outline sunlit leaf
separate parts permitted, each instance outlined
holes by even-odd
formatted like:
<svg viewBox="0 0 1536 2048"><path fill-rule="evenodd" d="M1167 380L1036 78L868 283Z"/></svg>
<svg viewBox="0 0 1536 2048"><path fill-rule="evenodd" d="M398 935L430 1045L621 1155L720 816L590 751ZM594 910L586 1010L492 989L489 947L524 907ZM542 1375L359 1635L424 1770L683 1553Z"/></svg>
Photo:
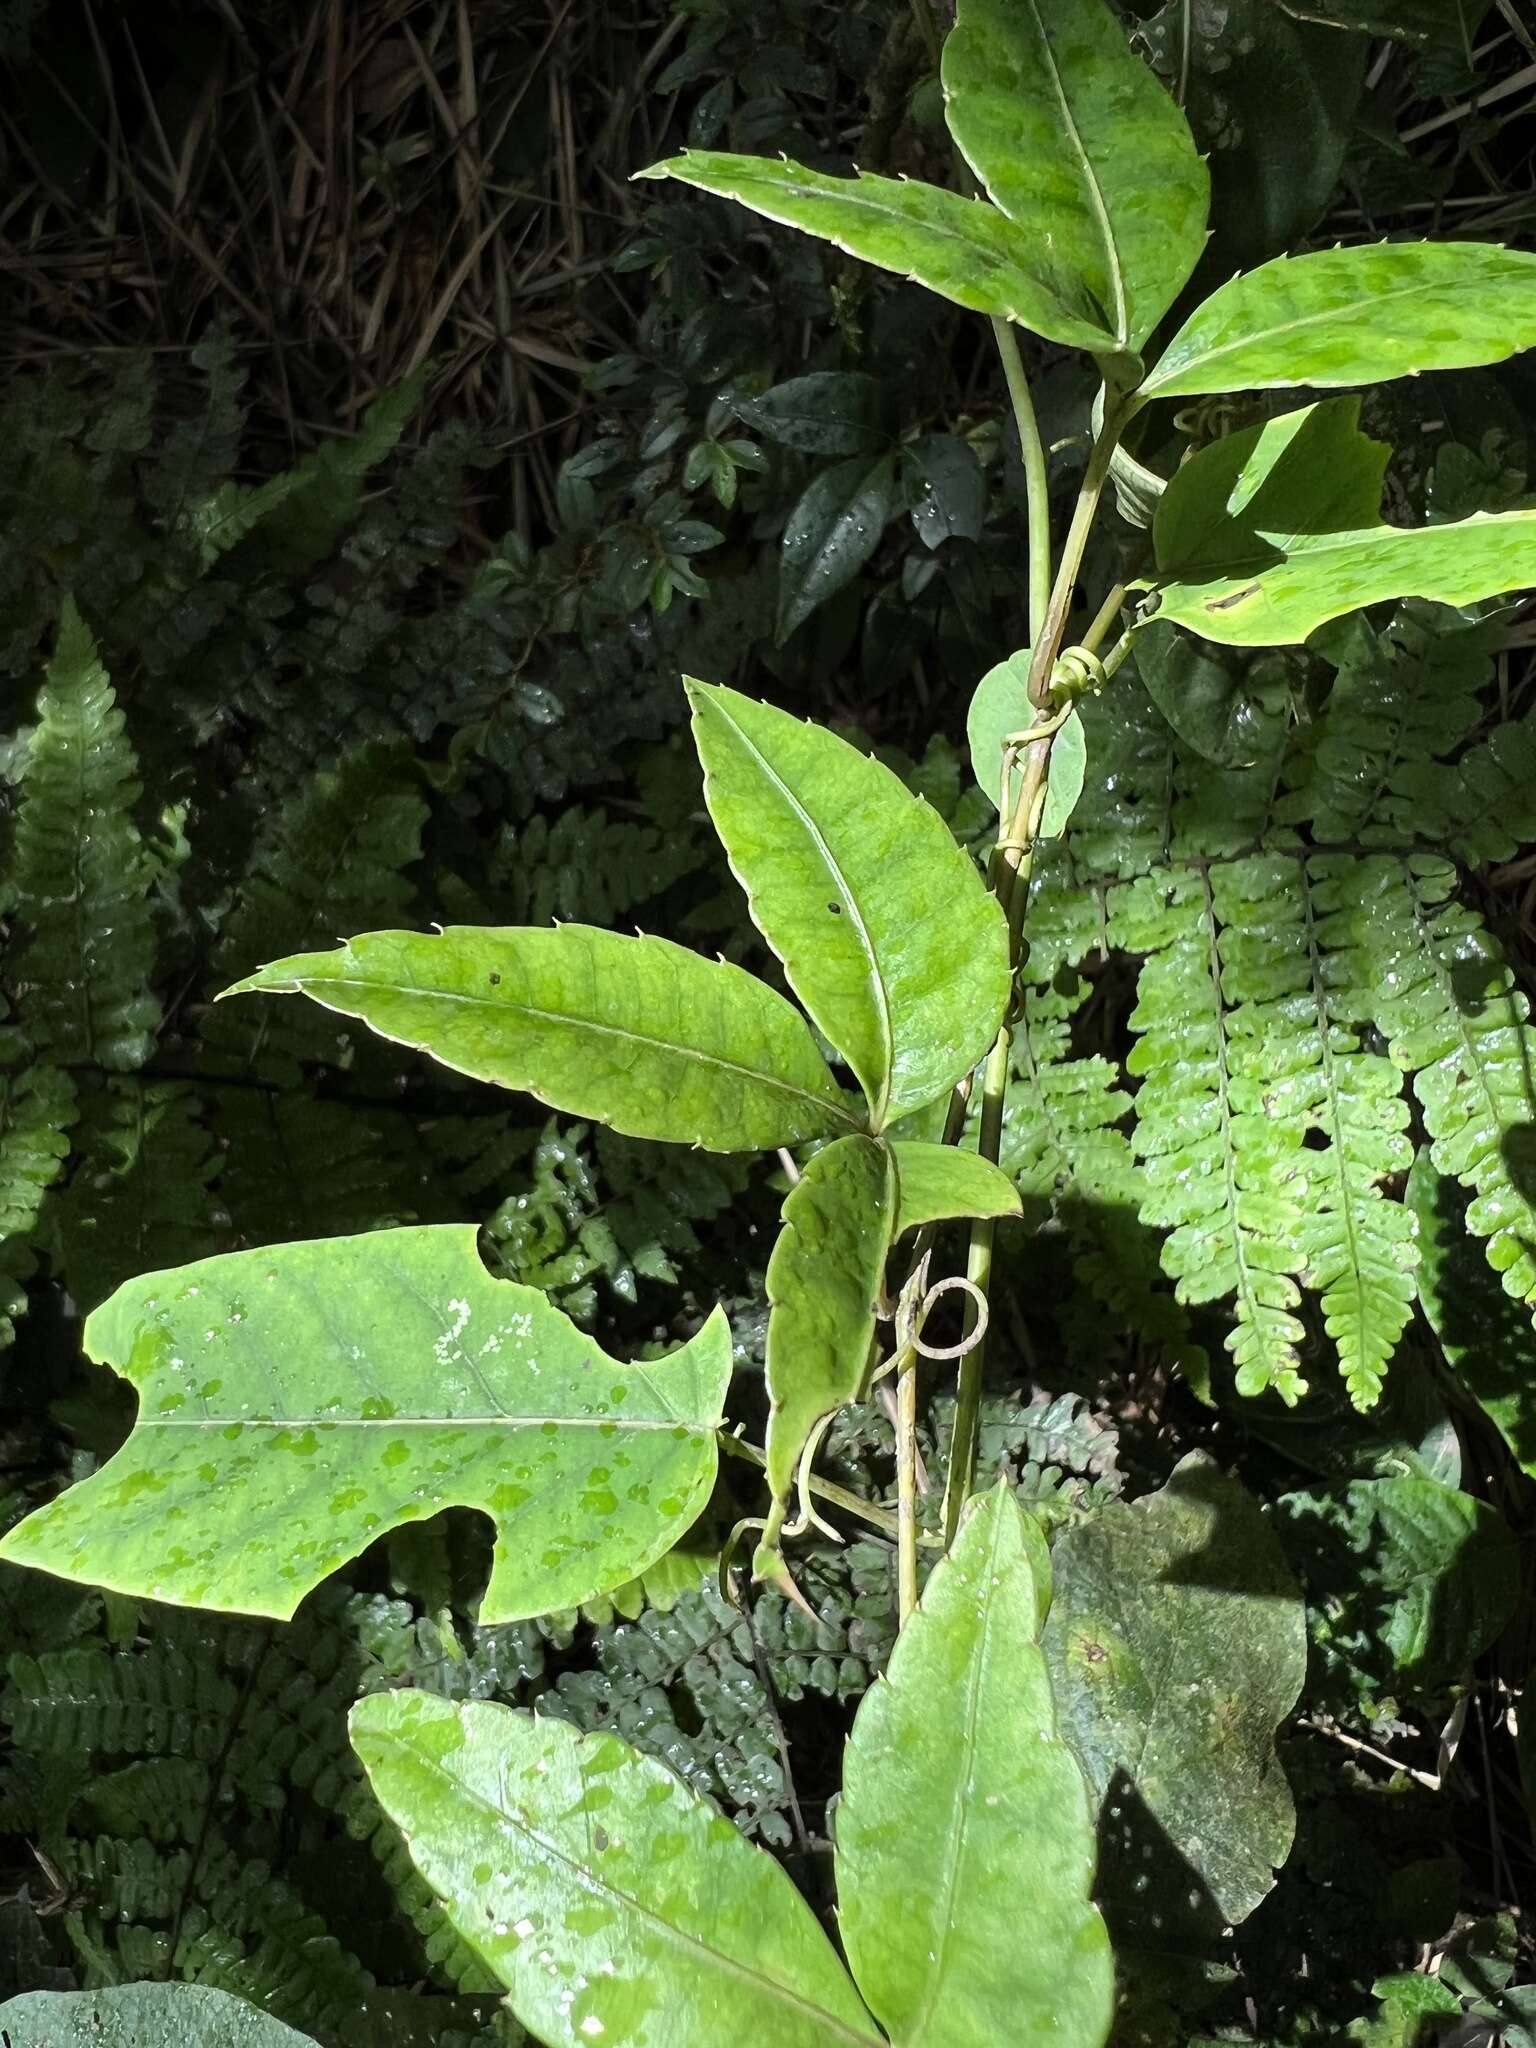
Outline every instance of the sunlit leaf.
<svg viewBox="0 0 1536 2048"><path fill-rule="evenodd" d="M622 936L577 923L546 929L454 927L438 933L380 932L358 936L331 952L296 955L265 966L225 993L301 993L477 1079L528 1092L559 1110L595 1119L631 1136L688 1143L719 1152L790 1145L850 1128L853 1120L803 1020L777 992L734 965L706 959L660 938Z"/></svg>
<svg viewBox="0 0 1536 2048"><path fill-rule="evenodd" d="M829 176L784 159L690 151L636 174L642 177L670 177L737 202L770 219L811 233L856 257L906 277L971 310L1011 320L1061 344L1101 353L1115 349L1116 335L1090 293L1078 279L1051 263L1038 236L1016 225L994 206L916 181L861 175L851 178Z"/></svg>
<svg viewBox="0 0 1536 2048"><path fill-rule="evenodd" d="M768 1265L767 1377L771 1404L767 1436L767 1474L775 1499L785 1501L793 1485L800 1456L814 1425L856 1395L868 1364L885 1261L896 1228L897 1176L891 1150L875 1140L849 1136L814 1154L783 1204L783 1226Z"/></svg>
<svg viewBox="0 0 1536 2048"><path fill-rule="evenodd" d="M1186 281L1204 246L1210 179L1182 112L1130 47L1120 22L1102 0L960 0L955 25L944 45L941 72L951 135L992 199L1037 245L1037 263L1061 276L1063 293L1084 294L1122 351L1138 351Z"/></svg>
<svg viewBox="0 0 1536 2048"><path fill-rule="evenodd" d="M963 1218L999 1218L1021 1214L1021 1197L1012 1179L989 1160L958 1147L918 1141L900 1141L892 1145L898 1180L898 1205L895 1235L899 1236L930 1222Z"/></svg>
<svg viewBox="0 0 1536 2048"><path fill-rule="evenodd" d="M85 1992L30 1992L0 2004L0 2038L11 2048L305 2048L311 2040L240 1998L217 1988L184 1982L147 1982Z"/></svg>
<svg viewBox="0 0 1536 2048"><path fill-rule="evenodd" d="M1142 400L1275 387L1360 385L1427 371L1496 363L1536 343L1536 255L1493 244L1442 242L1342 247L1276 259L1218 288L1186 321L1142 386Z"/></svg>
<svg viewBox="0 0 1536 2048"><path fill-rule="evenodd" d="M156 1600L286 1618L318 1583L383 1533L453 1506L476 1508L494 1520L497 1538L481 1619L495 1623L572 1606L634 1578L684 1534L708 1494L716 1468L715 1432L731 1367L730 1329L719 1310L684 1348L650 1364L617 1363L533 1288L491 1278L479 1258L472 1226L405 1228L227 1255L128 1282L86 1323L86 1350L136 1387L140 1414L128 1441L98 1472L24 1520L0 1543L0 1556L70 1579Z"/></svg>
<svg viewBox="0 0 1536 2048"><path fill-rule="evenodd" d="M1459 607L1536 582L1536 510L1520 510L1417 529L1388 527L1379 520L1380 483L1388 450L1357 432L1358 397L1324 401L1224 438L1182 465L1159 505L1155 526L1159 618L1228 645L1271 646L1298 644L1327 622L1380 600L1416 595Z"/></svg>
<svg viewBox="0 0 1536 2048"><path fill-rule="evenodd" d="M1060 1734L1039 1632L1050 1597L1050 1561L1043 1537L1006 1490L996 1489L972 1505L950 1556L933 1570L916 1615L898 1639L887 1673L864 1698L845 1752L843 1792L835 1828L840 1931L860 1989L891 2037L905 2048L976 2048L979 2043L1051 2041L1063 2048L1096 2048L1107 2036L1114 2007L1114 1969L1105 1927L1089 1898L1095 1851L1093 1813L1080 1769Z"/></svg>
<svg viewBox="0 0 1536 2048"><path fill-rule="evenodd" d="M880 763L824 729L724 688L688 681L696 741L705 771L705 798L757 923L817 1026L846 1057L869 1101L874 1129L931 1099L968 1071L994 1037L1008 990L1007 936L1000 910L940 816Z"/></svg>
<svg viewBox="0 0 1536 2048"><path fill-rule="evenodd" d="M1117 1940L1130 1928L1143 1945L1161 1927L1163 1947L1181 1925L1238 1922L1259 1905L1290 1849L1295 1823L1294 1803L1274 1746L1274 1730L1294 1705L1305 1675L1307 1650L1303 1605L1260 1507L1237 1482L1199 1455L1185 1459L1164 1489L1131 1505L1111 1506L1058 1539L1053 1554L1057 1593L1044 1638L1063 1726L1100 1799L1101 1891Z"/></svg>
<svg viewBox="0 0 1536 2048"><path fill-rule="evenodd" d="M660 1762L616 1739L487 1703L458 1704L420 1692L398 1691L365 1697L351 1710L351 1733L375 1795L403 1833L412 1859L461 1936L506 1984L516 2017L550 2048L699 2048L738 2041L749 2048L877 2048L879 2037L824 1932L783 1869Z"/></svg>

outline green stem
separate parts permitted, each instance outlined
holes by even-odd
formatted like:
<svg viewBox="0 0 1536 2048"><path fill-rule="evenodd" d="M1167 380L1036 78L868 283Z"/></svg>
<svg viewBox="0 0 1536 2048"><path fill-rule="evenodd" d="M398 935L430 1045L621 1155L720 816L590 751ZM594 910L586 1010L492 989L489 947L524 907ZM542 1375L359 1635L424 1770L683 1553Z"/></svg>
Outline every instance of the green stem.
<svg viewBox="0 0 1536 2048"><path fill-rule="evenodd" d="M931 69L937 74L940 67L942 52L942 41L937 20L930 0L911 0L912 14Z"/></svg>
<svg viewBox="0 0 1536 2048"><path fill-rule="evenodd" d="M894 1540L898 1534L896 1518L847 1489L812 1476L808 1482L810 1491L821 1499L880 1531L883 1535ZM760 1469L766 1468L766 1455L762 1449L722 1429L717 1431L717 1443L722 1451L752 1463ZM781 1527L784 1517L781 1511L777 1519Z"/></svg>
<svg viewBox="0 0 1536 2048"><path fill-rule="evenodd" d="M984 1070L978 1150L995 1165L1000 1155L1013 1028L1021 1006L1019 976L1024 956L1023 931L1036 834L1047 785L1053 730L1031 744L1025 756L1018 800L993 855L988 879L1007 919L1013 993ZM1104 424L1090 455L1047 606L1044 627L1033 643L1028 696L1038 712L1049 704L1051 679L1065 633L1087 545L1109 475L1111 458L1125 419L1124 401L1107 405ZM946 1547L954 1542L962 1509L973 1488L986 1350L984 1331L960 1359L942 1524ZM996 1221L980 1218L971 1224L966 1274L983 1299L990 1294ZM1123 593L1114 593L1115 608L1102 607L1089 632L1107 633ZM966 1333L975 1329L981 1311L974 1301L967 1308Z"/></svg>
<svg viewBox="0 0 1536 2048"><path fill-rule="evenodd" d="M1051 557L1049 499L1046 455L1017 339L1010 322L993 317L991 324L1002 365L1019 438L1026 490L1028 533L1028 614L1031 645L1035 644L1045 627L1051 584Z"/></svg>

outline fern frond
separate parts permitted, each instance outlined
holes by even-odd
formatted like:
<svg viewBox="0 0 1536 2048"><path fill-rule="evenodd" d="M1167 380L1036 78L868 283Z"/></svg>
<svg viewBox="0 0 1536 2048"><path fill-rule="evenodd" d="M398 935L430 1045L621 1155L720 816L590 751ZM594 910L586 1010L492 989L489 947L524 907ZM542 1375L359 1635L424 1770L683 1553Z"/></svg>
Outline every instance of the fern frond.
<svg viewBox="0 0 1536 2048"><path fill-rule="evenodd" d="M1121 892L1114 907L1115 936L1129 951L1146 953L1130 1025L1139 1038L1128 1059L1129 1072L1140 1077L1135 1148L1146 1172L1140 1212L1143 1222L1171 1231L1161 1257L1184 1303L1235 1297L1236 1324L1227 1340L1244 1394L1273 1387L1289 1402L1305 1391L1296 1352L1304 1331L1296 1314L1303 1257L1299 1242L1305 1184L1301 1128L1244 1105L1234 1072L1231 1026L1223 994L1216 907L1209 875L1203 870L1167 871Z"/></svg>
<svg viewBox="0 0 1536 2048"><path fill-rule="evenodd" d="M36 1265L34 1238L45 1196L59 1174L70 1147L69 1131L77 1108L72 1078L55 1067L37 1066L7 1071L0 1065L0 1349L12 1341L15 1317L26 1309L25 1285Z"/></svg>
<svg viewBox="0 0 1536 2048"><path fill-rule="evenodd" d="M1413 1076L1436 1167L1472 1192L1466 1225L1487 1242L1487 1255L1509 1294L1536 1307L1536 1035L1529 1023L1529 1002L1478 914L1458 900L1456 869L1444 858L1424 853L1404 861L1380 858L1340 865L1336 880L1339 906L1359 955L1358 980L1374 991L1373 1016L1398 1067Z"/></svg>
<svg viewBox="0 0 1536 2048"><path fill-rule="evenodd" d="M13 875L18 924L23 935L12 971L26 995L21 1028L40 1054L60 1065L82 1064L122 1071L142 1066L152 1046L160 1008L150 991L156 944L148 899L156 867L131 817L140 793L136 759L93 638L72 603L66 602L31 738L15 831Z"/></svg>

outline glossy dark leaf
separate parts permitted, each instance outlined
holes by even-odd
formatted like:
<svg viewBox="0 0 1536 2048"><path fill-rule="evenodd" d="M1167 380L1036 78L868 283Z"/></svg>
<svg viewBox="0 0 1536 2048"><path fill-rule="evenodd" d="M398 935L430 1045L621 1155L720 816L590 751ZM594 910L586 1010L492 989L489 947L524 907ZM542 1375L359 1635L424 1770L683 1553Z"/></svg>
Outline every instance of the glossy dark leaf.
<svg viewBox="0 0 1536 2048"><path fill-rule="evenodd" d="M1289 713L1290 698L1285 657L1252 656L1241 650L1219 649L1156 618L1138 631L1135 642L1136 669L1152 698L1176 734L1202 758L1222 767L1244 767L1272 754Z"/></svg>
<svg viewBox="0 0 1536 2048"><path fill-rule="evenodd" d="M901 471L907 506L915 528L925 545L933 550L950 538L979 539L985 511L985 480L977 454L966 442L952 435L932 434L921 437L902 450Z"/></svg>
<svg viewBox="0 0 1536 2048"><path fill-rule="evenodd" d="M813 372L772 387L757 398L736 400L736 412L753 431L795 451L809 455L846 457L876 453L886 445L889 437L882 424L882 391L878 379L859 372Z"/></svg>
<svg viewBox="0 0 1536 2048"><path fill-rule="evenodd" d="M781 555L778 609L778 637L783 641L825 601L847 585L873 555L885 527L896 508L896 459L891 452L872 457L861 455L836 464L812 480L792 510L785 527Z"/></svg>

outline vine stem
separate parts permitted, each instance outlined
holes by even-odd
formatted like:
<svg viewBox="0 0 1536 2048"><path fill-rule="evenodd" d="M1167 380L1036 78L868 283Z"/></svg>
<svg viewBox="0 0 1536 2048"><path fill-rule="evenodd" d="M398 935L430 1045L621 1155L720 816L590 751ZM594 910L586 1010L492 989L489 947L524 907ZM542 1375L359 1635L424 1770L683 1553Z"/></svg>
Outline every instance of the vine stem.
<svg viewBox="0 0 1536 2048"><path fill-rule="evenodd" d="M987 879L1007 918L1011 998L984 1068L978 1150L995 1165L1000 1156L1013 1032L1022 1008L1020 973L1025 957L1023 929L1037 831L1047 789L1050 753L1057 732L1051 729L1028 747L1014 811L993 852ZM1127 415L1124 400L1106 404L1103 427L1093 444L1045 611L1043 628L1034 636L1028 683L1029 700L1038 713L1046 708L1087 545L1110 472L1110 463ZM986 1347L984 1331L960 1359L943 1510L944 1545L953 1544L964 1504L973 1489ZM990 1294L996 1222L989 1218L972 1222L965 1274L983 1300ZM1101 640L1108 632L1125 594L1118 586L1089 629ZM976 1331L980 1304L967 1302L966 1334Z"/></svg>
<svg viewBox="0 0 1536 2048"><path fill-rule="evenodd" d="M1031 646L1039 640L1048 612L1051 583L1051 553L1048 476L1045 450L1017 339L1011 323L995 316L991 322L1018 433L1025 481L1028 531L1028 615Z"/></svg>

